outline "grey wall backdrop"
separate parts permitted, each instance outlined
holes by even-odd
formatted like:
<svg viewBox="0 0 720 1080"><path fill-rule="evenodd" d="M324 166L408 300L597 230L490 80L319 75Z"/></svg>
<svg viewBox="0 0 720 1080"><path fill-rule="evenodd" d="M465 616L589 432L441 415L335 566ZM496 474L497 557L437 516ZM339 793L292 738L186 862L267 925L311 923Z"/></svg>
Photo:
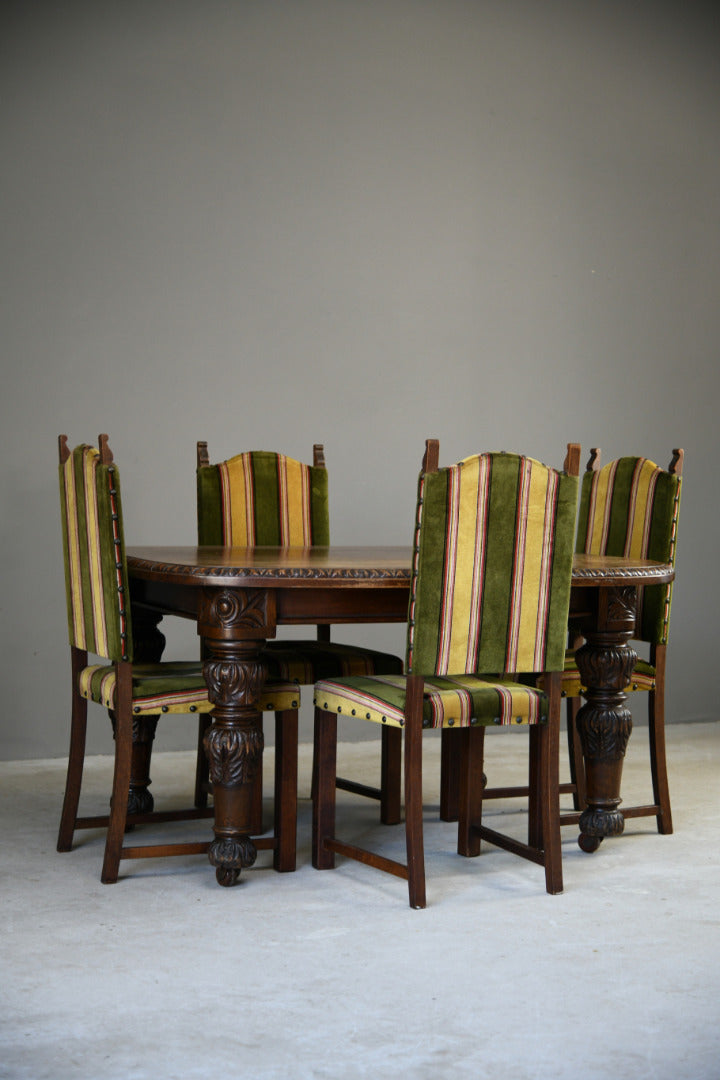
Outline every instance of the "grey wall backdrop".
<svg viewBox="0 0 720 1080"><path fill-rule="evenodd" d="M123 476L127 541L193 543L195 535L194 442L206 437L214 460L248 448L276 448L308 461L313 441L324 441L330 473L333 541L409 543L416 479L426 436L438 436L445 463L481 449L514 449L560 464L567 440L602 446L605 458L640 451L666 466L675 445L687 452L669 669L670 720L717 718L713 641L717 609L717 449L720 235L720 70L712 5L654 0L185 0L70 3L4 4L0 32L2 275L2 709L0 757L14 759L67 753L69 689L56 470L56 435L65 431L73 445L107 431ZM196 654L194 628L182 623L167 629L169 655ZM351 630L356 638L403 649L401 629ZM158 738L164 748L192 745L192 724L172 730L169 721ZM107 721L95 709L89 751L111 747Z"/></svg>

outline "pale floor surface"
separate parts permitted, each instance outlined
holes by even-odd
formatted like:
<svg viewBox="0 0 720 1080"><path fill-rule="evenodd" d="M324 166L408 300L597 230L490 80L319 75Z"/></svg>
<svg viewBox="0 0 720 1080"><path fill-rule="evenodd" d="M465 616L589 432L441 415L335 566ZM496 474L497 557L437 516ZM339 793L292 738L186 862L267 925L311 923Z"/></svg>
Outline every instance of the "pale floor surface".
<svg viewBox="0 0 720 1080"><path fill-rule="evenodd" d="M271 853L263 852L237 888L220 889L204 857L124 862L117 886L101 886L102 834L82 832L72 854L54 852L65 762L0 763L2 918L0 997L0 1076L25 1080L176 1080L216 1076L332 1080L370 1078L544 1080L715 1080L720 1077L720 861L717 848L717 780L720 761L720 724L671 726L669 759L675 830L673 836L657 836L652 818L630 820L624 837L605 842L593 856L578 850L574 828L563 829L565 893L547 897L541 869L488 845L478 860L454 855L455 829L437 821L437 738L426 738L426 851L429 908L411 911L404 882L343 859L335 871L320 873L310 867L310 746L301 746L298 871L281 876L267 868ZM382 842L387 851L400 850L402 829L376 827L377 805L340 794L345 836ZM158 805L164 793L192 790L193 754L165 752L154 759L153 787ZM486 765L494 779L525 769L524 733L492 732ZM624 770L626 803L649 800L645 730L634 733ZM100 812L107 797L111 760L91 758L86 769L84 812ZM344 773L372 779L378 761L375 743L344 745ZM522 834L524 816L496 803L490 809ZM188 827L203 836L209 822Z"/></svg>

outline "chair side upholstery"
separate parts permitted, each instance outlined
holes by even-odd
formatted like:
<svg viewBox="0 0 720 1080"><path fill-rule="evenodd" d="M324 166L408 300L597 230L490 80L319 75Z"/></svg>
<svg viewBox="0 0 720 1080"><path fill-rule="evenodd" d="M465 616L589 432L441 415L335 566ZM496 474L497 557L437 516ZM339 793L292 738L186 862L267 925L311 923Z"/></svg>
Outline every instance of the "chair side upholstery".
<svg viewBox="0 0 720 1080"><path fill-rule="evenodd" d="M96 448L81 443L59 466L59 472L69 638L72 645L113 661L132 660L132 634L122 516L119 472L115 463L103 464Z"/></svg>
<svg viewBox="0 0 720 1080"><path fill-rule="evenodd" d="M446 469L420 474L408 630L407 671L429 675L535 672L563 669L566 640L577 504L577 479L530 458L513 454L491 453L471 457Z"/></svg>
<svg viewBox="0 0 720 1080"><path fill-rule="evenodd" d="M326 469L307 465L275 452L253 451L240 454L219 464L202 466L197 469L198 542L202 545L271 546L292 546L327 545L329 540L328 482Z"/></svg>
<svg viewBox="0 0 720 1080"><path fill-rule="evenodd" d="M595 471L588 471L583 475L578 522L576 548L578 552L650 559L674 565L682 480L681 476L664 470L647 458L626 456L615 460ZM637 639L656 644L667 644L672 594L672 583L638 588Z"/></svg>

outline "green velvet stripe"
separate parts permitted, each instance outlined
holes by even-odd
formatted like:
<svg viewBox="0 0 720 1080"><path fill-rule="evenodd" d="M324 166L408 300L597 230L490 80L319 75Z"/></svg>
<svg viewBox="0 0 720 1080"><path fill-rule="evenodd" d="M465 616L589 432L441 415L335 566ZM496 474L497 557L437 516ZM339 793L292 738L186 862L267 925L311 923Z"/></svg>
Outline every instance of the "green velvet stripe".
<svg viewBox="0 0 720 1080"><path fill-rule="evenodd" d="M511 454L484 454L420 478L414 560L414 575L408 626L408 669L424 675L473 672L561 670L566 640L578 481L531 459Z"/></svg>
<svg viewBox="0 0 720 1080"><path fill-rule="evenodd" d="M223 514L219 472L217 466L210 466L197 468L197 510L198 544L202 546L223 546Z"/></svg>
<svg viewBox="0 0 720 1080"><path fill-rule="evenodd" d="M167 662L158 664L140 663L133 665L132 694L134 714L149 714L159 712L182 713L211 710L200 662ZM81 695L109 708L115 708L116 670L113 666L91 665L82 671L79 678L79 688ZM282 711L300 708L300 689L294 681L273 681L265 683L259 705L260 711Z"/></svg>
<svg viewBox="0 0 720 1080"><path fill-rule="evenodd" d="M294 680L303 685L311 685L322 679L359 675L379 675L402 674L402 659L393 655L357 646L311 640L270 641L261 656L271 679Z"/></svg>
<svg viewBox="0 0 720 1080"><path fill-rule="evenodd" d="M481 679L471 675L457 677L435 677L425 680L423 702L423 728L505 725L547 723L548 703L546 695L535 688L508 680ZM401 728L405 724L406 680L402 675L370 678L356 677L339 680L322 680L315 685L314 704L322 710Z"/></svg>

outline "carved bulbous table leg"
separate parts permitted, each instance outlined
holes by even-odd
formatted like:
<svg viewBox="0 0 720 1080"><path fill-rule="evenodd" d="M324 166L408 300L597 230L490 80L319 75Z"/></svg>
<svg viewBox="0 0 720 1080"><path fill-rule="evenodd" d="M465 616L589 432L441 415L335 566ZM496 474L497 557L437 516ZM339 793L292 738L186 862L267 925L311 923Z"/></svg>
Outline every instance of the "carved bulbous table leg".
<svg viewBox="0 0 720 1080"><path fill-rule="evenodd" d="M208 852L209 861L216 869L217 883L226 886L236 884L242 868L254 865L257 852L250 836L253 806L253 784L262 763L264 741L257 707L266 675L258 656L265 642L263 634L275 613L264 592L227 589L213 590L203 590L198 623L203 639L205 660L203 668L213 709L213 721L204 738L214 802L214 838Z"/></svg>
<svg viewBox="0 0 720 1080"><path fill-rule="evenodd" d="M210 654L204 665L210 699L214 706L212 723L204 736L204 746L208 759L215 807L214 840L210 846L208 857L216 872L217 881L223 885L235 884L242 868L252 866L256 858L256 849L249 836L237 828L237 823L244 823L245 829L249 829L253 780L262 764L263 736L258 724L258 714L255 707L263 682L263 670L256 658L257 646L231 642L212 642L209 647Z"/></svg>
<svg viewBox="0 0 720 1080"><path fill-rule="evenodd" d="M577 724L584 754L587 782L587 807L580 819L579 847L588 852L596 850L603 838L620 835L624 828L620 794L623 761L632 727L631 712L625 707L626 695L624 691L630 680L638 656L628 644L634 629L636 591L634 587L620 587L602 594L596 625L585 630L586 641L576 653L576 661L583 685L589 688L583 696L587 699L577 714Z"/></svg>

